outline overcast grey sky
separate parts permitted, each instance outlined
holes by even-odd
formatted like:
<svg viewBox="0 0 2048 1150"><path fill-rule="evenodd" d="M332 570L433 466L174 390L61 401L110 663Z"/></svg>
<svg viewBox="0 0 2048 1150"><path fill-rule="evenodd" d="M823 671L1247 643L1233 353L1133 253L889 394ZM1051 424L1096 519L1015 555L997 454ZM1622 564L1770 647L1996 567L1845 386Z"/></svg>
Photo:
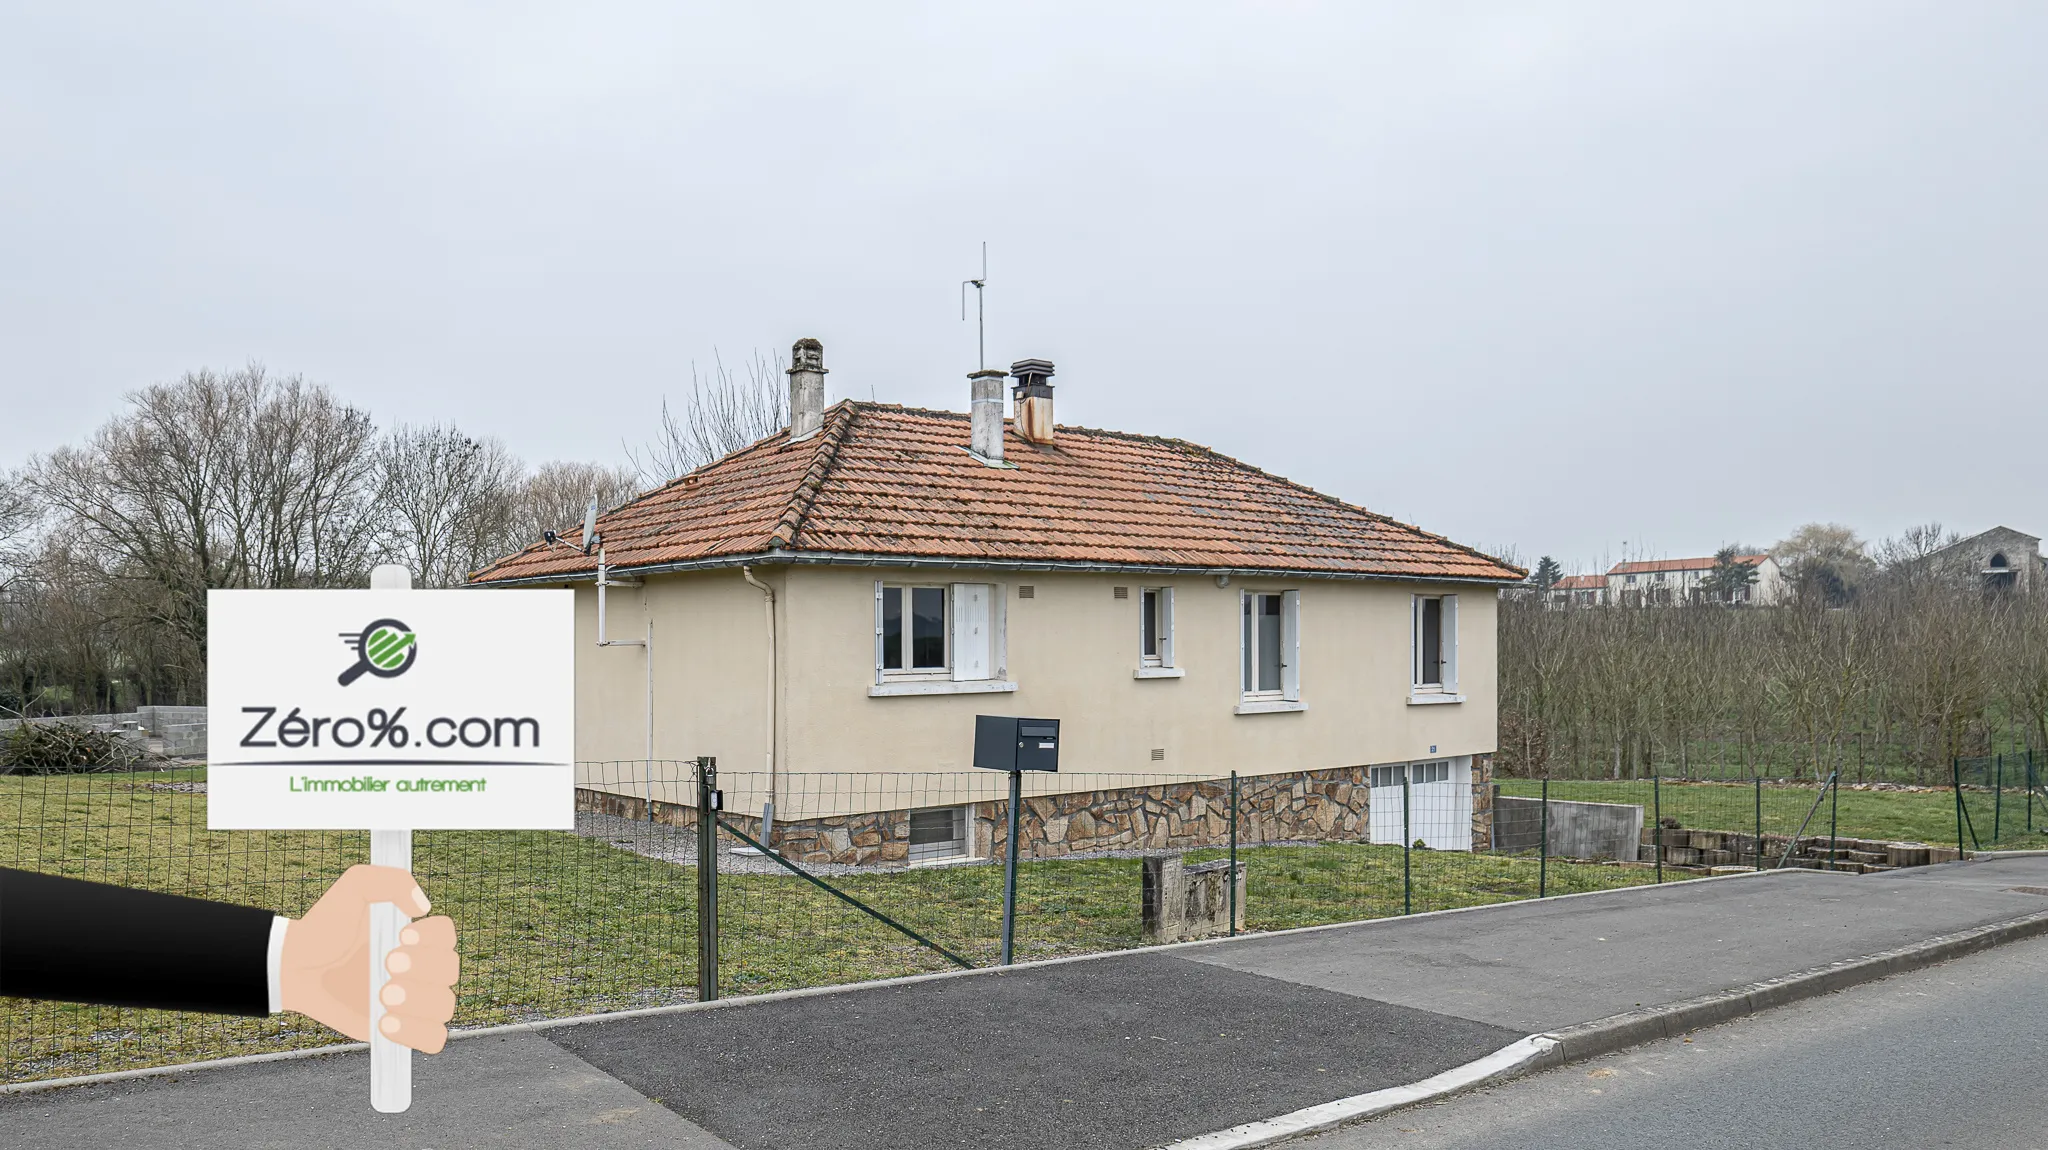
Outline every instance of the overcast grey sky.
<svg viewBox="0 0 2048 1150"><path fill-rule="evenodd" d="M2048 5L2037 3L1632 3L1108 5L237 3L76 5L4 0L0 34L0 468L89 432L136 386L252 359L326 383L386 421L448 420L503 439L523 457L621 460L692 365L823 339L831 394L964 410L975 332L958 318L958 286L990 243L989 357L1054 359L1060 421L1184 437L1459 539L1588 565L1629 552L1682 556L1832 518L1876 537L1924 520L2048 532L2039 443L2048 400L2043 371Z"/></svg>

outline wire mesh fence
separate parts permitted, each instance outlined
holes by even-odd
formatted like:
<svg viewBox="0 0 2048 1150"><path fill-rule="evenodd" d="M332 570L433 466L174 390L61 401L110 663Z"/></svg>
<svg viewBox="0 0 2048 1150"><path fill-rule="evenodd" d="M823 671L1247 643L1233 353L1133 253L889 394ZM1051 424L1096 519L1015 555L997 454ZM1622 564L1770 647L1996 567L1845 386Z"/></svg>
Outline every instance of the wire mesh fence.
<svg viewBox="0 0 2048 1150"><path fill-rule="evenodd" d="M1957 763L1958 788L1866 790L1790 780L1494 780L1469 760L1213 777L1160 774L1025 774L1019 803L1013 958L1019 961L1112 950L1238 929L1268 931L1670 881L1743 867L1814 866L1860 870L1956 857L1946 845L1887 855L1885 842L1952 843L1956 826L1979 828L1966 850L2010 842L2048 821L2033 763ZM455 1025L472 1026L865 980L999 962L1002 953L1009 814L1008 777L996 772L722 773L707 792L695 760L579 764L575 832L419 832L414 866L435 905L456 919L464 967ZM367 859L366 832L208 832L205 823L205 770L0 776L0 865L302 913L346 867ZM0 999L0 1080L20 1081L327 1044L338 1036L293 1014L247 1019ZM1173 880L1227 895L1230 906L1177 936L1162 922L1161 901L1179 898L1146 858L1184 859ZM700 827L708 814L720 824L710 843L716 916L700 919ZM1214 880L1234 860L1243 885Z"/></svg>
<svg viewBox="0 0 2048 1150"><path fill-rule="evenodd" d="M1959 848L1971 851L2040 848L2048 846L2048 795L2035 754L2030 751L1955 759L1952 770L1956 813L1956 840Z"/></svg>

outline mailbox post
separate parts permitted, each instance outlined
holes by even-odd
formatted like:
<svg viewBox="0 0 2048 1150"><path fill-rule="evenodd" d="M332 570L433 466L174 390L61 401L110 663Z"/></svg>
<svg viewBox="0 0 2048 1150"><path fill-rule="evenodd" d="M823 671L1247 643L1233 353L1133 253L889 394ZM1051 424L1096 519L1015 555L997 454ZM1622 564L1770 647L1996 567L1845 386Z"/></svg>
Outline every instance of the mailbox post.
<svg viewBox="0 0 2048 1150"><path fill-rule="evenodd" d="M1029 770L1057 772L1060 720L977 715L973 765L979 768L1006 771L1009 776L1005 886L1000 957L1002 966L1013 963L1016 887L1019 846L1022 771Z"/></svg>

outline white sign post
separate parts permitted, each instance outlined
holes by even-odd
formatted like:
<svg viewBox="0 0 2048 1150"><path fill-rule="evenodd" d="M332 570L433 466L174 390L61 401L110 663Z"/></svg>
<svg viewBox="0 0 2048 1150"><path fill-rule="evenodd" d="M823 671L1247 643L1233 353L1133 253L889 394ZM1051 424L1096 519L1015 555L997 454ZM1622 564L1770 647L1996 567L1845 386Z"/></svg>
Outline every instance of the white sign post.
<svg viewBox="0 0 2048 1150"><path fill-rule="evenodd" d="M412 590L404 567L376 568L370 590L214 591L209 593L208 829L371 829L371 863L410 869L413 829L574 829L574 593L561 590ZM395 904L379 903L370 910L369 1010L373 1108L400 1113L410 1105L410 1051L382 1035L384 964L409 919Z"/></svg>

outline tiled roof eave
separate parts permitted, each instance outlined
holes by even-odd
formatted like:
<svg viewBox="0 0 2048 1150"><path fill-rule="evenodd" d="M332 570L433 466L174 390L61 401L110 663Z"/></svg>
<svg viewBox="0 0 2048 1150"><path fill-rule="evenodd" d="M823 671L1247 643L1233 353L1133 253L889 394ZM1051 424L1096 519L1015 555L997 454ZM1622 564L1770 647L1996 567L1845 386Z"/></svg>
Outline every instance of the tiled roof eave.
<svg viewBox="0 0 2048 1150"><path fill-rule="evenodd" d="M1462 575L1331 568L1154 564L1131 562L985 558L907 554L785 550L780 548L746 554L730 554L691 560L639 564L613 563L607 569L616 576L640 576L738 567L745 565L827 565L908 568L941 568L1058 573L1119 572L1123 573L1277 578L1418 583L1453 583L1510 587L1523 580L1495 575ZM596 578L594 570L495 579L488 585L511 586L588 581Z"/></svg>

